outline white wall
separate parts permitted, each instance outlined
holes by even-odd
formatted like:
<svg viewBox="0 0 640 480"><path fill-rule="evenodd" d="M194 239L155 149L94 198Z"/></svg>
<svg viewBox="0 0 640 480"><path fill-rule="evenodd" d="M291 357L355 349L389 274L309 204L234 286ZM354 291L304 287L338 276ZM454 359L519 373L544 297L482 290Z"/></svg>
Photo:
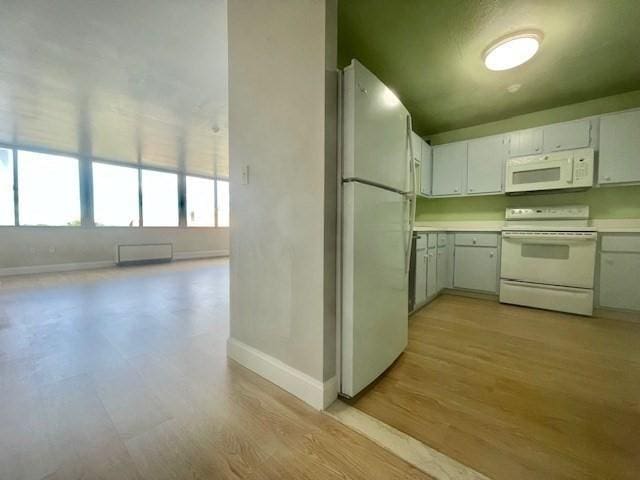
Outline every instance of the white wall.
<svg viewBox="0 0 640 480"><path fill-rule="evenodd" d="M108 262L115 260L115 252L117 244L138 243L174 243L174 256L180 257L211 253L225 254L229 249L229 228L157 228L153 227L139 228L111 227L94 228L76 227L0 227L0 274L13 272L26 267Z"/></svg>
<svg viewBox="0 0 640 480"><path fill-rule="evenodd" d="M229 124L231 199L231 328L230 355L243 361L236 347L243 349L245 359L257 352L258 364L268 357L274 370L287 371L280 377L247 361L242 362L291 391L296 391L294 383L301 379L314 387L335 377L335 117L336 91L335 87L336 5L335 0L233 0L228 3L229 58ZM250 166L250 184L241 185L241 170L244 165ZM291 374L291 384L281 380Z"/></svg>

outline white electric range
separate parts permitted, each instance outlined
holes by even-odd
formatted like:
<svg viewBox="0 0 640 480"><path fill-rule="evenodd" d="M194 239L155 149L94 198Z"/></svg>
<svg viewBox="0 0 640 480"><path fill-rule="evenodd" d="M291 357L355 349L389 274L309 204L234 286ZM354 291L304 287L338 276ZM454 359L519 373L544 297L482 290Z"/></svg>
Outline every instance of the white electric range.
<svg viewBox="0 0 640 480"><path fill-rule="evenodd" d="M594 299L594 281L597 235L595 229L589 226L589 206L563 206L561 207L510 208L506 210L502 241L500 302L592 316Z"/></svg>

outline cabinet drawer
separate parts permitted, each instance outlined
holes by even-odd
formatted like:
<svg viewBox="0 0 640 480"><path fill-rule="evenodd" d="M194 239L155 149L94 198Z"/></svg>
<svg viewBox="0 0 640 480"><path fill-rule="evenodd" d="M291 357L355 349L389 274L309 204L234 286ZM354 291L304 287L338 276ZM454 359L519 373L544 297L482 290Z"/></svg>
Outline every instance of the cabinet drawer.
<svg viewBox="0 0 640 480"><path fill-rule="evenodd" d="M611 252L633 252L640 253L640 235L634 234L613 234L609 235L603 235L601 250Z"/></svg>
<svg viewBox="0 0 640 480"><path fill-rule="evenodd" d="M478 232L480 233L455 233L455 245L466 246L476 246L497 247L498 243L498 234L492 233Z"/></svg>

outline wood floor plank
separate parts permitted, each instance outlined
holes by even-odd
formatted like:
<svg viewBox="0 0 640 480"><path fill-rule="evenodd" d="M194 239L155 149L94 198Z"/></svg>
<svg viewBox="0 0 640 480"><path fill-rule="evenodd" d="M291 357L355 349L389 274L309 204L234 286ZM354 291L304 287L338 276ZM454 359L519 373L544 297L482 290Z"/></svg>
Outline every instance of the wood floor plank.
<svg viewBox="0 0 640 480"><path fill-rule="evenodd" d="M490 301L444 295L411 318L408 349L379 381L352 403L355 407L494 479L637 479L640 466L640 323L583 317L498 304Z"/></svg>
<svg viewBox="0 0 640 480"><path fill-rule="evenodd" d="M229 479L269 480L292 479L401 479L430 480L428 476L372 442L225 357L228 334L228 259L115 269L2 279L0 294L0 445L0 480L135 479L220 480Z"/></svg>

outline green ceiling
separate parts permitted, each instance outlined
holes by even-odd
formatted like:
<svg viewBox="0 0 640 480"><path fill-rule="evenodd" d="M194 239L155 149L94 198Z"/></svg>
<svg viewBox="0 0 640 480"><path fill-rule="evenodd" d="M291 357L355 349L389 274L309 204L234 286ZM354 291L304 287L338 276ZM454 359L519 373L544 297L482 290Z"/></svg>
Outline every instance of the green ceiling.
<svg viewBox="0 0 640 480"><path fill-rule="evenodd" d="M359 59L397 93L414 118L414 130L424 135L495 121L517 115L633 90L640 89L640 0L340 0L339 5L339 62L344 67L353 58ZM484 67L480 53L495 40L509 33L528 29L542 30L544 38L538 55L528 63L511 71L491 72ZM521 84L520 91L508 93L507 86Z"/></svg>

